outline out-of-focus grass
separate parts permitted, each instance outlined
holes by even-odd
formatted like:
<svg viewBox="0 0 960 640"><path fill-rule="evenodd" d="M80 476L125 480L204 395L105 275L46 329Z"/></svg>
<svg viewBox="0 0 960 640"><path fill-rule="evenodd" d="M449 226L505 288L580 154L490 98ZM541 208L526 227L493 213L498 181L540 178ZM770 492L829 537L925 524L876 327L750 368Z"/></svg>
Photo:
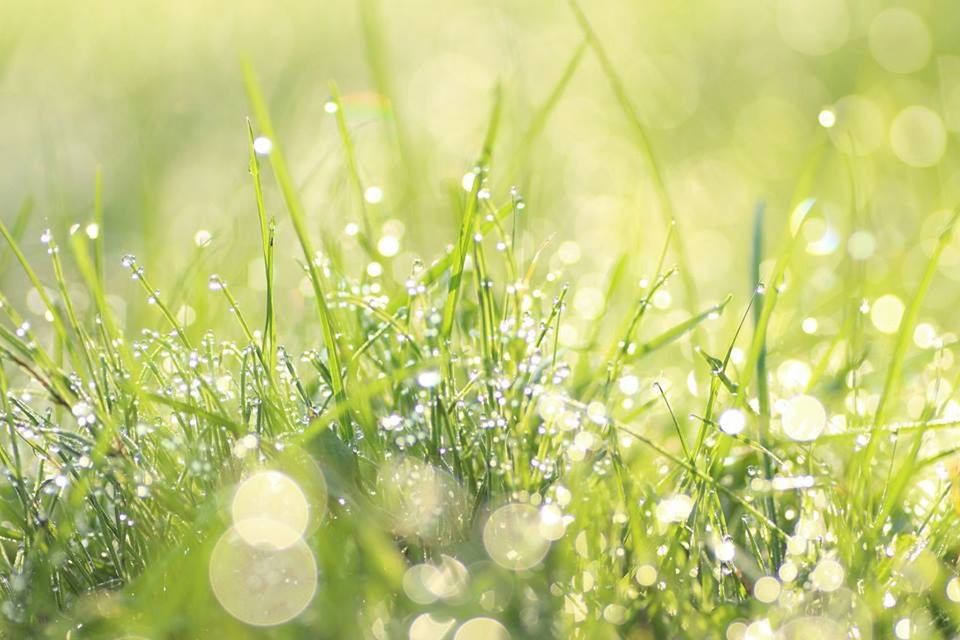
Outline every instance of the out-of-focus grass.
<svg viewBox="0 0 960 640"><path fill-rule="evenodd" d="M0 605L10 637L258 637L472 638L477 637L799 637L953 637L960 619L956 553L954 308L960 288L960 242L952 234L959 186L953 137L960 128L960 57L954 47L958 8L942 1L901 8L836 0L678 4L355 2L319 3L5 3L0 9L0 185L3 393ZM277 550L252 543L234 494L267 468L294 481L277 497L309 504L311 519ZM269 544L285 537L291 512L259 496Z"/></svg>

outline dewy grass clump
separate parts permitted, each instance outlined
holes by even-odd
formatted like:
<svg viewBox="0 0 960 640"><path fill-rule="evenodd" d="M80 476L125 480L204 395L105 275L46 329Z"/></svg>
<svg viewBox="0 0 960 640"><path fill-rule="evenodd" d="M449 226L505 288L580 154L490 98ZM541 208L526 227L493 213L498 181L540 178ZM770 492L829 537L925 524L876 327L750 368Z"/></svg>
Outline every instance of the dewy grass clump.
<svg viewBox="0 0 960 640"><path fill-rule="evenodd" d="M573 291L540 245L524 247L518 232L536 202L497 178L519 155L498 159L503 100L498 90L477 159L450 195L460 232L436 243L435 260L415 260L406 280L389 277L401 244L371 209L392 197L389 189L365 183L337 87L324 110L337 123L346 180L359 212L342 237L316 239L252 69L243 70L253 114L249 129L250 227L257 235L264 292L256 295L213 271L200 274L208 304L225 310L211 326L196 327L169 265L125 254L119 265L107 260L111 229L104 224L99 183L91 220L40 235L47 262L27 258L38 248L26 232L29 208L1 228L9 264L19 263L30 302L46 321L35 327L12 302L21 291L0 297L0 425L0 608L4 638L345 638L447 640L546 638L929 638L960 634L960 580L957 576L957 436L960 424L953 334L925 319L923 309L957 222L952 213L918 249L924 264L910 296L865 296L859 255L873 254L875 239L863 229L852 232L843 272L815 315L804 315L792 295L806 284L794 267L800 245L819 250L804 231L819 220L815 185L804 175L788 211L758 210L749 246L751 273L720 302L700 302L681 230L645 131L615 68L581 10L573 5L585 39L522 139L537 137L587 48L595 54L654 176L654 194L669 223L662 253L646 261L655 266L640 283L627 282L627 253L599 286ZM143 330L121 323L105 282L119 271L150 307L158 324ZM307 302L303 332L284 333L287 294L294 289ZM285 212L274 220L266 196L279 192ZM288 282L277 273L295 260L302 272ZM344 257L343 244L364 256L359 267ZM202 230L192 239L203 252L213 236ZM278 233L289 226L293 242L281 246ZM675 311L674 296L688 302L689 311Z"/></svg>

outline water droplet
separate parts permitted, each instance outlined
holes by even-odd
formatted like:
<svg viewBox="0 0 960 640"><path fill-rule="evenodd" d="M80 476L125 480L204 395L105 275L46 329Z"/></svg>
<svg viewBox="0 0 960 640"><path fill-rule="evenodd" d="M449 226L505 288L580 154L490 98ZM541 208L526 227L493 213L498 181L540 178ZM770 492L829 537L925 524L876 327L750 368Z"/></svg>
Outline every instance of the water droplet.
<svg viewBox="0 0 960 640"><path fill-rule="evenodd" d="M202 229L196 232L194 236L194 242L196 246L200 247L204 247L208 245L212 240L212 234L208 230Z"/></svg>
<svg viewBox="0 0 960 640"><path fill-rule="evenodd" d="M439 372L440 371L433 370L429 371L424 371L417 376L417 381L420 386L426 388L433 388L440 384L442 378Z"/></svg>
<svg viewBox="0 0 960 640"><path fill-rule="evenodd" d="M718 425L723 432L732 435L736 435L740 433L744 430L746 423L746 418L743 412L738 409L728 409L719 416Z"/></svg>
<svg viewBox="0 0 960 640"><path fill-rule="evenodd" d="M269 155L273 148L273 141L264 136L257 136L253 142L253 147L254 151L257 155L264 156Z"/></svg>
<svg viewBox="0 0 960 640"><path fill-rule="evenodd" d="M225 283L218 275L214 274L209 277L208 284L208 288L212 291L217 291L221 290L225 288Z"/></svg>
<svg viewBox="0 0 960 640"><path fill-rule="evenodd" d="M820 111L818 115L818 121L821 126L825 128L832 128L836 123L836 113L831 109L827 108Z"/></svg>
<svg viewBox="0 0 960 640"><path fill-rule="evenodd" d="M392 235L384 235L378 242L377 249L380 254L385 257L394 257L399 251L400 246L399 239Z"/></svg>
<svg viewBox="0 0 960 640"><path fill-rule="evenodd" d="M694 503L691 497L684 494L678 494L661 500L657 505L656 510L656 519L665 524L685 522L689 516L693 509Z"/></svg>

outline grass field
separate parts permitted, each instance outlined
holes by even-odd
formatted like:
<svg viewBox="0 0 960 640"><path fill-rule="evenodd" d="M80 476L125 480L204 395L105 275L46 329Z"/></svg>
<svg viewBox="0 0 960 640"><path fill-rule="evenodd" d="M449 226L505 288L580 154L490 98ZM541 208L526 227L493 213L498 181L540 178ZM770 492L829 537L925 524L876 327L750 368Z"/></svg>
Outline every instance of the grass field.
<svg viewBox="0 0 960 640"><path fill-rule="evenodd" d="M661 3L583 2L465 3L351 1L207 4L176 0L160 5L12 1L0 8L0 168L0 639L342 638L432 640L718 638L733 640L960 638L960 364L955 361L960 275L956 133L960 132L960 8L942 0L908 4L808 0Z"/></svg>

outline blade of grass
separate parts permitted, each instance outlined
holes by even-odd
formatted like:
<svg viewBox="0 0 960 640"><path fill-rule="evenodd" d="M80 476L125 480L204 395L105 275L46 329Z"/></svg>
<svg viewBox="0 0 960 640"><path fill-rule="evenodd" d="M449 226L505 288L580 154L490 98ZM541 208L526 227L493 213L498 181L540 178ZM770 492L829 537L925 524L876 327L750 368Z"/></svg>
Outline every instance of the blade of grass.
<svg viewBox="0 0 960 640"><path fill-rule="evenodd" d="M621 77L577 0L569 0L569 4L581 29L592 48L623 112L633 132L637 143L650 171L653 184L665 223L668 227L677 223L676 211L668 190L648 132L629 96ZM685 249L683 233L677 233L674 242L688 304L692 309L698 306L698 295L689 260Z"/></svg>
<svg viewBox="0 0 960 640"><path fill-rule="evenodd" d="M325 288L316 264L316 255L306 227L306 215L287 168L276 133L272 123L267 105L254 71L249 62L244 61L242 69L246 89L256 121L262 132L274 143L269 159L278 182L304 256L306 266L314 293L328 359L331 378L331 386L338 401L342 402L345 397L345 392L341 366L342 359L338 345L336 321L327 303Z"/></svg>
<svg viewBox="0 0 960 640"><path fill-rule="evenodd" d="M480 173L475 175L472 187L463 214L459 236L451 262L451 273L447 296L444 305L441 328L441 336L444 342L449 341L455 322L455 314L461 287L465 260L470 250L470 244L473 240L476 214L479 207L479 193L483 185L483 176L492 158L494 144L499 126L502 103L501 87L497 85L494 91L493 104L485 138L480 156L477 163Z"/></svg>

